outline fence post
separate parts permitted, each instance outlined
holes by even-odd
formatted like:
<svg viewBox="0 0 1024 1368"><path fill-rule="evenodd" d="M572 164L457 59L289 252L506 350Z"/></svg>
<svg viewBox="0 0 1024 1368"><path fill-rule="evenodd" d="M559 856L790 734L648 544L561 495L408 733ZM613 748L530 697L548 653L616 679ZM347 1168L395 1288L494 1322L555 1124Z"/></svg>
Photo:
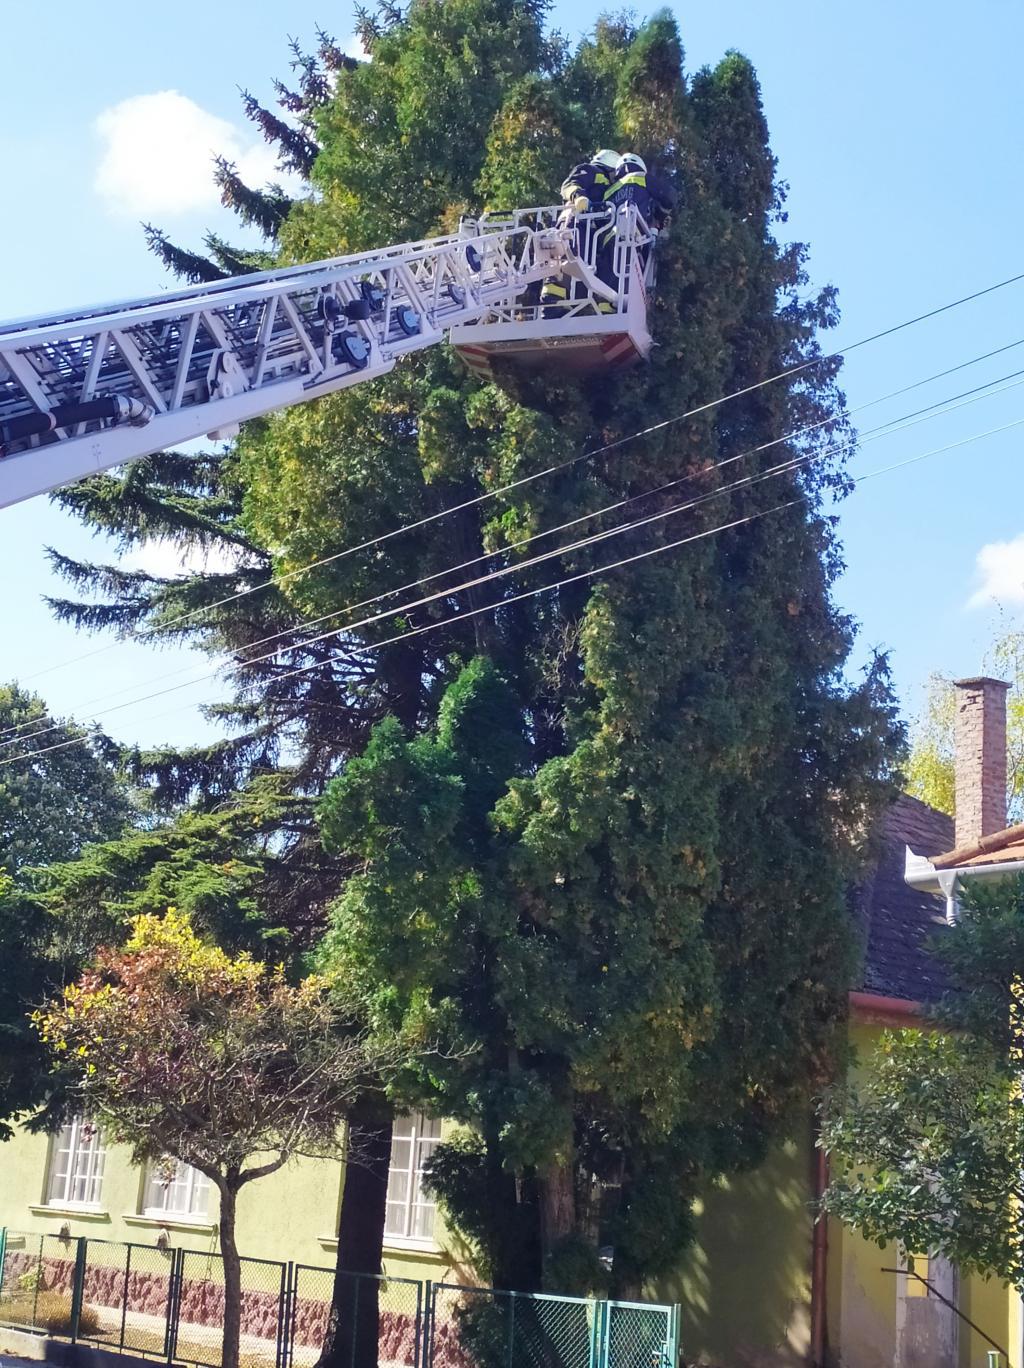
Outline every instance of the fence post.
<svg viewBox="0 0 1024 1368"><path fill-rule="evenodd" d="M180 1249L170 1249L171 1265L167 1311L166 1348L167 1359L170 1364L176 1355L178 1324L180 1312L181 1288L183 1276L183 1267L184 1251Z"/></svg>
<svg viewBox="0 0 1024 1368"><path fill-rule="evenodd" d="M414 1326L413 1368L420 1368L422 1352L423 1300L423 1281L416 1281L416 1310Z"/></svg>
<svg viewBox="0 0 1024 1368"><path fill-rule="evenodd" d="M591 1362L592 1368L608 1368L609 1342L609 1304L607 1300L594 1301L594 1328L591 1349Z"/></svg>
<svg viewBox="0 0 1024 1368"><path fill-rule="evenodd" d="M358 1349L359 1304L361 1299L363 1278L368 1275L356 1272L353 1276L352 1321L352 1328L351 1341L352 1347L351 1368L356 1368L356 1357ZM379 1298L377 1303L379 1316Z"/></svg>
<svg viewBox="0 0 1024 1368"><path fill-rule="evenodd" d="M287 1368L290 1359L291 1339L291 1325L294 1311L295 1291L295 1266L293 1261L289 1261L282 1267L282 1280L278 1323L277 1368Z"/></svg>
<svg viewBox="0 0 1024 1368"><path fill-rule="evenodd" d="M7 1228L4 1226L0 1226L0 1296L2 1296L2 1291L4 1276L6 1249L6 1244Z"/></svg>
<svg viewBox="0 0 1024 1368"><path fill-rule="evenodd" d="M676 1368L679 1359L680 1347L681 1305L677 1303L672 1305L670 1315L670 1335L668 1368Z"/></svg>
<svg viewBox="0 0 1024 1368"><path fill-rule="evenodd" d="M126 1246L126 1257L124 1287L119 1346L120 1352L124 1351L130 1284L130 1276L132 1245L129 1241Z"/></svg>
<svg viewBox="0 0 1024 1368"><path fill-rule="evenodd" d="M507 1363L509 1368L514 1368L514 1335L516 1300L516 1291L510 1291L509 1296L508 1352Z"/></svg>
<svg viewBox="0 0 1024 1368"><path fill-rule="evenodd" d="M432 1368L433 1360L433 1340L434 1282L430 1279L426 1279L422 1285L424 1308L419 1333L422 1349L420 1360L423 1368Z"/></svg>
<svg viewBox="0 0 1024 1368"><path fill-rule="evenodd" d="M84 1285L86 1266L86 1253L87 1241L86 1237L78 1237L73 1278L70 1321L70 1336L72 1344L77 1341L80 1325L80 1319L84 1294Z"/></svg>

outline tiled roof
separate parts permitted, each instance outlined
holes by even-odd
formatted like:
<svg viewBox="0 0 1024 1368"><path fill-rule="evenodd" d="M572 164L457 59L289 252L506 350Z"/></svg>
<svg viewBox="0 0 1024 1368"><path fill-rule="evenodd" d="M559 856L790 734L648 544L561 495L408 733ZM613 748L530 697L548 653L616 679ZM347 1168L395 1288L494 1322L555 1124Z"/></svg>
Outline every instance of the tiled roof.
<svg viewBox="0 0 1024 1368"><path fill-rule="evenodd" d="M919 855L948 848L953 838L953 819L908 795L900 795L882 819L876 843L876 863L856 891L854 899L864 938L864 958L859 989L873 994L922 1002L935 1002L948 987L943 968L928 950L928 942L946 928L944 899L908 886L904 878L906 846Z"/></svg>
<svg viewBox="0 0 1024 1368"><path fill-rule="evenodd" d="M983 837L974 843L950 850L942 854L929 857L937 869L972 867L988 864L1024 860L1024 823L1019 823ZM923 850L914 853L928 853Z"/></svg>

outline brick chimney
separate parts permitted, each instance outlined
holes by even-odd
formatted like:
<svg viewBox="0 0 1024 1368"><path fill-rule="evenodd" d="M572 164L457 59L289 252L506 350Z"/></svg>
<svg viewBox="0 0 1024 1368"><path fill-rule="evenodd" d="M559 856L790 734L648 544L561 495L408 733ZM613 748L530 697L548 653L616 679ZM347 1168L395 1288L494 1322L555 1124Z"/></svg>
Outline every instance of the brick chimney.
<svg viewBox="0 0 1024 1368"><path fill-rule="evenodd" d="M956 681L955 758L955 843L958 848L976 843L980 838L1006 828L1007 781L1006 696L1010 684L993 678L977 677Z"/></svg>

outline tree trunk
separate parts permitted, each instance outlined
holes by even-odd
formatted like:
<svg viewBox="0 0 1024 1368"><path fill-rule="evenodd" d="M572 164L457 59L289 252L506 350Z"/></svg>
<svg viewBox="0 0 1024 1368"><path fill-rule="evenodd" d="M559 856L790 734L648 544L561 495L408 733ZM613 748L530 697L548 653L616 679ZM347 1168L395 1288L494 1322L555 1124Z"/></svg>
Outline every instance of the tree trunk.
<svg viewBox="0 0 1024 1368"><path fill-rule="evenodd" d="M496 1289L535 1293L541 1286L541 1257L537 1226L537 1210L532 1181L525 1177L519 1179L505 1168L503 1149L496 1131L485 1123L484 1129L488 1238L491 1283Z"/></svg>
<svg viewBox="0 0 1024 1368"><path fill-rule="evenodd" d="M544 1170L540 1178L541 1232L544 1259L546 1264L552 1252L561 1241L575 1232L575 1199L573 1165L570 1156L554 1162Z"/></svg>
<svg viewBox="0 0 1024 1368"><path fill-rule="evenodd" d="M391 1151L392 1117L379 1102L357 1103L348 1122L349 1162L346 1162L332 1303L322 1349L315 1368L378 1368L379 1314L379 1275L381 1271L387 1185Z"/></svg>
<svg viewBox="0 0 1024 1368"><path fill-rule="evenodd" d="M419 645L402 642L387 646L380 654L380 673L390 709L409 733L413 732L420 718L421 705L423 656Z"/></svg>
<svg viewBox="0 0 1024 1368"><path fill-rule="evenodd" d="M220 1191L220 1220L219 1227L224 1283L224 1299L222 1368L239 1368L239 1357L241 1312L241 1268L235 1233L237 1190L228 1182Z"/></svg>

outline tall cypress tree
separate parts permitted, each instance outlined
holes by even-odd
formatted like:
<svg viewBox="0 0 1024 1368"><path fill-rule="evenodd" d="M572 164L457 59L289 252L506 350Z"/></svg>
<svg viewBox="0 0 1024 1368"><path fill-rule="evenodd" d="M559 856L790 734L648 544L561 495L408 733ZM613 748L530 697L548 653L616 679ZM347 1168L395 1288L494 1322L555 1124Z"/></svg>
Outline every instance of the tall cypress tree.
<svg viewBox="0 0 1024 1368"><path fill-rule="evenodd" d="M629 1291L678 1257L694 1195L709 1176L754 1161L819 1073L845 986L850 949L842 892L859 836L886 794L899 739L882 662L854 689L843 682L853 629L829 597L840 560L825 502L845 484L840 462L826 457L801 471L731 492L612 544L631 554L751 516L752 521L597 579L512 605L511 595L616 558L596 547L402 616L404 626L439 628L361 657L396 631L394 622L350 632L326 650L286 639L280 657L241 676L234 737L200 754L139 758L179 798L246 781L259 765L274 764L278 722L288 738L296 793L314 797L337 774L323 806L326 837L340 859L320 895L339 897L325 954L359 977L380 1028L436 1031L479 1049L453 1052L450 1070L394 1080L394 1096L467 1120L477 1139L441 1147L433 1178L457 1224L477 1240L499 1284L596 1286L598 1239L614 1244L612 1287ZM822 360L816 335L837 321L834 291L809 291L805 248L776 239L783 202L752 66L736 53L687 81L674 20L604 21L575 49L547 34L535 0L420 0L361 20L371 62L333 65L326 85L308 78L296 137L260 120L294 165L310 164L315 194L294 204L277 238L288 259L315 259L442 231L465 210L548 202L567 165L598 143L634 148L683 192L683 208L660 248L651 363L610 381L506 374L482 385L443 347L409 360L387 378L250 425L225 464L160 458L67 495L89 521L130 540L146 532L237 548L238 571L172 583L125 581L92 567L66 568L111 595L84 620L152 628L231 650L240 662L260 635L424 577L484 551L513 565L512 541L613 501L686 480L639 505L652 513L725 482L713 463L813 423L816 431L731 469L752 474L849 433L836 362ZM807 361L813 365L706 413L357 555L306 571L314 561ZM277 587L172 625L174 614L207 606L272 568ZM344 1254L351 1268L379 1261L380 1229ZM310 676L279 676L321 649Z"/></svg>

